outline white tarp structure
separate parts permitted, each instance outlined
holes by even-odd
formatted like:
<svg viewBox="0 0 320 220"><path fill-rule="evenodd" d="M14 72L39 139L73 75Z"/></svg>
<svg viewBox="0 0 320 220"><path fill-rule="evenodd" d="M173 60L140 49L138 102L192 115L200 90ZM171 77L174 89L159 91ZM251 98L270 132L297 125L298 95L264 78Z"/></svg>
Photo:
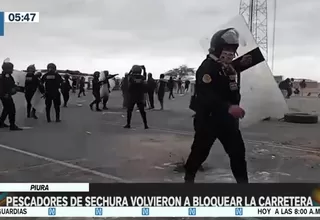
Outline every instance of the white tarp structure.
<svg viewBox="0 0 320 220"><path fill-rule="evenodd" d="M109 88L110 90L111 91L113 90L115 86L115 82L114 78L112 78L108 80L110 85L110 89L109 87L108 89L108 84L103 84L101 87L100 92L101 98L103 97L107 97L109 96ZM99 81L104 81L106 78L105 74L102 70L100 73Z"/></svg>
<svg viewBox="0 0 320 220"><path fill-rule="evenodd" d="M241 73L241 101L240 105L246 112L245 118L240 121L240 126L243 128L254 124L268 117L282 119L285 113L289 112L287 104L280 90L266 61L265 61L246 70ZM202 39L200 43L207 54L210 43L210 40L214 33L215 33L219 30L229 28L234 28L240 33L240 45L237 52L239 57L258 47L253 36L247 26L243 17L239 15L218 29L208 34L206 38Z"/></svg>

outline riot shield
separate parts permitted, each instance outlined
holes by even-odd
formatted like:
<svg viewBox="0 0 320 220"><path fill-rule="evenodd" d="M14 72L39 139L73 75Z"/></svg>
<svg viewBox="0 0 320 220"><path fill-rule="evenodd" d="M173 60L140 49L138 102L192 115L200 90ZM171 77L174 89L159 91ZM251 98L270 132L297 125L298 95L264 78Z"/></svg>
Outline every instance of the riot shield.
<svg viewBox="0 0 320 220"><path fill-rule="evenodd" d="M241 101L240 105L246 112L246 116L240 121L240 125L242 128L250 126L268 117L280 119L284 117L284 114L288 112L288 106L282 94L266 61L262 61L253 66L240 72L241 82L240 88L241 94ZM243 17L239 15L210 33L199 42L207 54L208 52L211 37L218 30L229 28L233 28L237 30L240 36L239 42L240 44L237 52L239 60L244 54L256 54L257 50L262 55L258 48L255 40L247 26L247 25Z"/></svg>

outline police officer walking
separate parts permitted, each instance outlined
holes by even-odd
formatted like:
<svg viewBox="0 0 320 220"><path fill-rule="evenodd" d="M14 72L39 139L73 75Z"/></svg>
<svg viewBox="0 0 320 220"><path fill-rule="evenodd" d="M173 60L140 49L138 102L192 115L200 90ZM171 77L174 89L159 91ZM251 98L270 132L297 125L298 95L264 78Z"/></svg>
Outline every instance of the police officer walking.
<svg viewBox="0 0 320 220"><path fill-rule="evenodd" d="M248 183L247 166L245 155L245 147L242 135L239 129L238 120L245 116L245 111L239 106L240 100L240 91L237 82L238 75L231 63L235 56L239 43L239 36L236 30L231 29L222 30L213 35L210 45L209 54L199 67L196 73L196 78L195 93L191 100L190 108L196 112L194 119L195 134L189 157L185 165L185 182L189 182L193 183L198 170L209 154L210 150L216 139L219 139L230 159L231 169L237 183Z"/></svg>
<svg viewBox="0 0 320 220"><path fill-rule="evenodd" d="M152 76L152 73L149 73L148 76L147 84L148 86L148 96L150 104L150 109L154 109L154 94L157 87L157 85L155 81Z"/></svg>
<svg viewBox="0 0 320 220"><path fill-rule="evenodd" d="M52 103L53 102L54 107L56 115L56 122L60 122L60 115L61 95L59 90L62 82L62 78L56 70L57 70L56 65L50 62L47 66L47 73L43 75L42 79L41 80L45 87L45 96L46 114L47 122L50 123L51 121L51 113L50 115Z"/></svg>
<svg viewBox="0 0 320 220"><path fill-rule="evenodd" d="M144 66L142 66L134 65L131 70L129 77L129 86L128 91L129 97L128 97L127 118L127 124L123 127L126 128L131 128L131 124L132 112L134 108L135 105L137 105L143 121L145 129L148 129L146 114L145 110L144 109L145 98L144 96L147 91L146 78L146 74ZM144 70L144 75L142 75L142 70Z"/></svg>
<svg viewBox="0 0 320 220"><path fill-rule="evenodd" d="M67 74L63 76L63 80L61 84L61 92L63 97L64 103L63 107L67 107L68 101L69 101L70 93L69 95L71 88L72 90L72 88L69 81L69 75Z"/></svg>
<svg viewBox="0 0 320 220"><path fill-rule="evenodd" d="M103 111L99 108L99 105L101 101L100 93L101 83L99 80L100 74L101 73L97 71L95 72L94 73L92 83L92 92L95 99L90 105L90 109L93 110L93 105L96 105L96 111L101 112L99 111Z"/></svg>
<svg viewBox="0 0 320 220"><path fill-rule="evenodd" d="M0 117L0 128L5 128L9 126L11 131L14 131L23 130L15 124L15 121L16 111L14 102L12 96L16 94L17 90L17 85L16 87L14 79L12 76L14 66L13 64L9 62L5 62L2 66L2 72L0 75L0 97L3 107L2 113ZM9 120L10 126L4 123L8 115L9 116Z"/></svg>
<svg viewBox="0 0 320 220"><path fill-rule="evenodd" d="M128 104L128 91L129 79L128 81L129 76L128 73L125 73L125 77L123 78L121 82L121 87L120 85L122 92L123 99L123 103L122 105L123 109L126 109Z"/></svg>
<svg viewBox="0 0 320 220"><path fill-rule="evenodd" d="M32 117L35 119L39 118L36 115L36 109L32 107L31 101L34 95L38 88L42 91L41 88L41 83L39 77L35 75L36 69L34 65L31 65L27 67L27 72L25 80L25 89L24 87L25 93L25 97L27 104L27 116L28 118Z"/></svg>

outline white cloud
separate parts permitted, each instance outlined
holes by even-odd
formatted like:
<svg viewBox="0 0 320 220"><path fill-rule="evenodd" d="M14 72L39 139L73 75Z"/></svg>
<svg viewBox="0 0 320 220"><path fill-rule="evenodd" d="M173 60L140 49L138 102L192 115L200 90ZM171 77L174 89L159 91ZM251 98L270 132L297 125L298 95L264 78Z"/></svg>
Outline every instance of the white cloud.
<svg viewBox="0 0 320 220"><path fill-rule="evenodd" d="M24 68L33 62L40 68L44 68L48 62L55 62L59 68L77 69L90 72L103 69L122 74L128 71L133 64L145 64L148 70L158 75L164 71L182 64L186 64L196 67L200 64L205 54L199 43L200 39L209 31L213 30L237 14L240 1L236 0L215 1L209 0L163 0L159 1L151 0L106 0L102 1L92 0L66 0L62 1L50 0L1 0L1 7L3 11L40 11L40 24L6 24L5 36L0 41L1 48L0 57L10 57L17 68ZM320 80L317 72L320 71L320 67L317 63L319 46L317 25L319 17L320 1L314 0L280 0L278 6L276 40L275 74L282 74L288 76L301 76L302 72L308 72L308 77Z"/></svg>

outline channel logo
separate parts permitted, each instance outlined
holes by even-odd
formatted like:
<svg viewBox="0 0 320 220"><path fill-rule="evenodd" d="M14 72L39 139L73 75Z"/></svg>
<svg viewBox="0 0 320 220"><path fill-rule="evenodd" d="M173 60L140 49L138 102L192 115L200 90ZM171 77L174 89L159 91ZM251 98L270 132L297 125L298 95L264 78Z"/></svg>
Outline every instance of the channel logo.
<svg viewBox="0 0 320 220"><path fill-rule="evenodd" d="M2 192L0 192L0 206L6 206L6 198L8 195L8 193Z"/></svg>
<svg viewBox="0 0 320 220"><path fill-rule="evenodd" d="M320 206L320 187L317 187L317 188L313 190L312 195L313 205L316 206Z"/></svg>

